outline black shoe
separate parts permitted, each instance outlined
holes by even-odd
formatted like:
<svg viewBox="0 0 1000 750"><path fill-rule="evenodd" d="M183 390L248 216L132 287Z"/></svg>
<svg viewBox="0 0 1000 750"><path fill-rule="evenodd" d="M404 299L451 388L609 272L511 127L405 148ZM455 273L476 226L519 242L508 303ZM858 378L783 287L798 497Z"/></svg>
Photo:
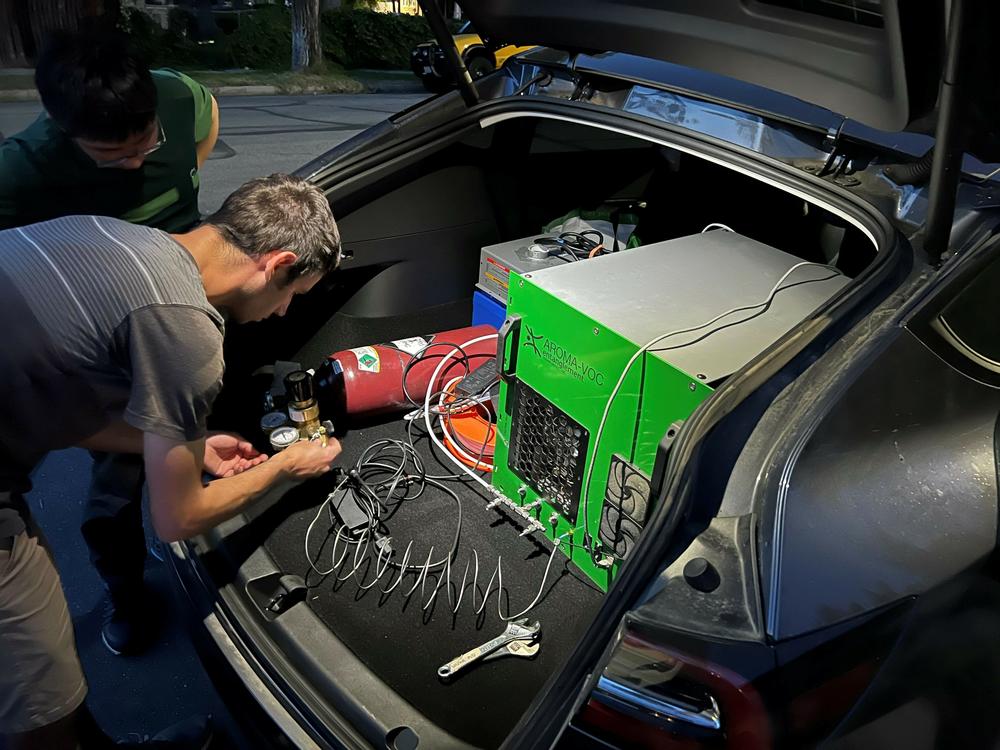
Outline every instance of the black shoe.
<svg viewBox="0 0 1000 750"><path fill-rule="evenodd" d="M195 716L181 721L165 729L152 737L134 735L116 744L120 747L154 750L206 750L212 742L213 732L211 717Z"/></svg>
<svg viewBox="0 0 1000 750"><path fill-rule="evenodd" d="M148 646L150 641L145 589L141 586L111 589L106 597L101 636L104 644L114 655L135 655L141 652Z"/></svg>

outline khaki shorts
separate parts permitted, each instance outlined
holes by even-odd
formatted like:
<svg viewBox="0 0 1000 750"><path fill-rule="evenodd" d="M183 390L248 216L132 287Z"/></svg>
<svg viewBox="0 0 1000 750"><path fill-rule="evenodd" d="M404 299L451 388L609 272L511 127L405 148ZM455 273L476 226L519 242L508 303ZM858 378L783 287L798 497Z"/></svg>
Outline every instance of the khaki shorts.
<svg viewBox="0 0 1000 750"><path fill-rule="evenodd" d="M51 724L67 716L80 706L86 696L87 688L75 647L72 624L58 574L48 553L33 536L22 533L13 538L13 547L8 551L5 545L0 545L0 735L21 733Z"/></svg>

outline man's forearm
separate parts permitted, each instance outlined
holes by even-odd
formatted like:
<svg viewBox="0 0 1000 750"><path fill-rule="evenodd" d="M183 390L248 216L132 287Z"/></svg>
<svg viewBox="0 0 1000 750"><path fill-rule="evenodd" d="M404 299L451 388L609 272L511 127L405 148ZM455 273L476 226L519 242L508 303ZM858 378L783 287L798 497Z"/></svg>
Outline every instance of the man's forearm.
<svg viewBox="0 0 1000 750"><path fill-rule="evenodd" d="M268 460L238 475L212 481L181 502L173 501L170 517L162 517L156 510L159 506L155 503L151 505L155 530L160 538L168 542L186 539L197 535L236 515L268 491L285 491L294 484L285 474L281 453Z"/></svg>
<svg viewBox="0 0 1000 750"><path fill-rule="evenodd" d="M86 449L115 453L124 453L143 454L143 433L130 425L121 420L115 420L100 431L82 441L78 445Z"/></svg>

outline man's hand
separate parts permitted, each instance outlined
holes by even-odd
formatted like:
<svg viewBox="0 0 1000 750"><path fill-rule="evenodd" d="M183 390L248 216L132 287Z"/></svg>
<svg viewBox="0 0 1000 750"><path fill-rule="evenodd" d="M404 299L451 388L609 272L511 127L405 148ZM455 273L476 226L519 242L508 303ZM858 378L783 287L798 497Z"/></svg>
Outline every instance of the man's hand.
<svg viewBox="0 0 1000 750"><path fill-rule="evenodd" d="M144 455L153 524L158 536L167 542L190 538L236 515L252 501L270 490L300 483L329 471L331 462L341 453L340 442L330 438L327 447L318 442L300 441L268 460L239 435L216 433L196 441L180 442L149 433L144 433ZM224 478L205 484L203 480L203 470Z"/></svg>
<svg viewBox="0 0 1000 750"><path fill-rule="evenodd" d="M247 441L239 435L228 433L210 433L205 440L204 463L204 470L219 478L233 476L267 460L267 456L259 452Z"/></svg>
<svg viewBox="0 0 1000 750"><path fill-rule="evenodd" d="M280 458L284 470L289 479L295 482L301 482L327 473L331 468L331 464L341 452L342 448L338 440L330 436L325 447L318 441L300 441L293 444L277 455L275 458Z"/></svg>

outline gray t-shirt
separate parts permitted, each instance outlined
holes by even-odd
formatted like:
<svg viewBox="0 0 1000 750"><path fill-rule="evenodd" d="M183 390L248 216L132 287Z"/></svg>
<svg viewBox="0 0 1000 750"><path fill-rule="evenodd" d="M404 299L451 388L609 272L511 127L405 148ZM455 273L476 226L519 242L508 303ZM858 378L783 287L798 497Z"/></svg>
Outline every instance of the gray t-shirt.
<svg viewBox="0 0 1000 750"><path fill-rule="evenodd" d="M0 232L0 442L0 529L0 537L20 532L22 525L6 495L5 479L30 470L48 451L75 445L119 417L140 430L182 442L204 437L207 414L221 386L223 371L222 342L223 317L207 301L197 265L187 250L162 231L103 217L73 216Z"/></svg>

